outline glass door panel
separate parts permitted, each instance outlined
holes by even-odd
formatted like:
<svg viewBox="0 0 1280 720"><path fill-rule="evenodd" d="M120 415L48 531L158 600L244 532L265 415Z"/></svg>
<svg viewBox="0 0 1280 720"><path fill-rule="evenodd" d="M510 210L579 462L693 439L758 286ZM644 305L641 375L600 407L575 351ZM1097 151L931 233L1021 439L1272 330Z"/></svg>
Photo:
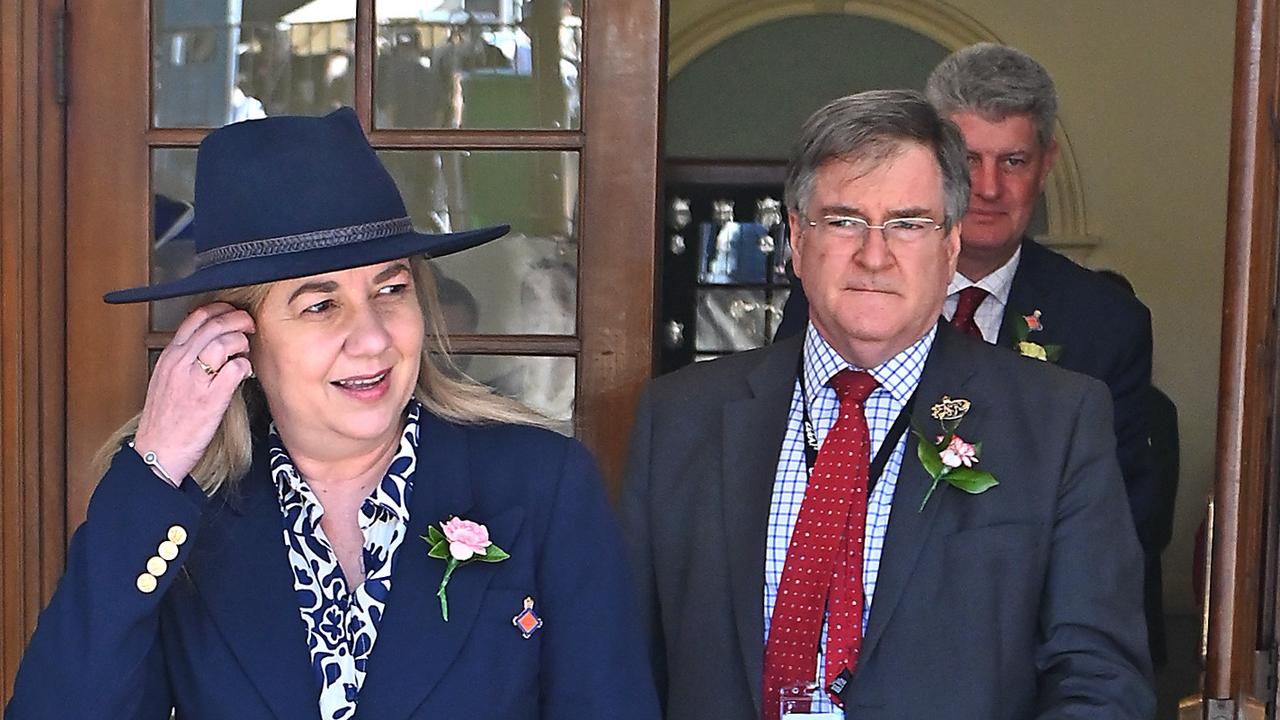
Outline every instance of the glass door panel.
<svg viewBox="0 0 1280 720"><path fill-rule="evenodd" d="M461 354L455 356L455 363L462 372L502 394L516 399L549 419L554 430L566 435L573 435L574 408L576 381L576 364L573 357L497 355L473 355Z"/></svg>
<svg viewBox="0 0 1280 720"><path fill-rule="evenodd" d="M376 5L377 24L374 39L374 125L383 128L579 129L580 125L583 28L580 8L571 0L495 0L463 2L456 0L383 0ZM355 105L357 0L324 0L277 2L270 0L151 0L152 122L155 128L212 127L273 114L322 114L341 105Z"/></svg>
<svg viewBox="0 0 1280 720"><path fill-rule="evenodd" d="M694 340L694 352L698 354L715 353L728 354L769 345L777 328L788 291L787 289L720 288L712 286L698 287L696 316L697 330Z"/></svg>
<svg viewBox="0 0 1280 720"><path fill-rule="evenodd" d="M355 0L325 0L302 5L264 0L153 0L151 4L152 82L152 121L155 127L212 127L273 114L323 114L341 105L354 105Z"/></svg>
<svg viewBox="0 0 1280 720"><path fill-rule="evenodd" d="M580 88L582 48L582 19L574 3L563 0L495 0L465 2L465 9L457 3L438 0L382 0L377 3L377 56L374 86L375 125L381 128L578 129L581 115Z"/></svg>

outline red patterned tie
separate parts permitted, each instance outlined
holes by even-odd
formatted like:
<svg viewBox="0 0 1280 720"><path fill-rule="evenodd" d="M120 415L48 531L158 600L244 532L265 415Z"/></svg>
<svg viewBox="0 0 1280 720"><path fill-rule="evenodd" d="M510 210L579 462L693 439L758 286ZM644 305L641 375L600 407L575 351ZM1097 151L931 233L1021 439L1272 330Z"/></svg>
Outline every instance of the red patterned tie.
<svg viewBox="0 0 1280 720"><path fill-rule="evenodd" d="M952 326L973 337L980 340L985 340L975 320L975 314L978 307L989 294L986 290L976 286L970 286L960 291L955 312L950 322Z"/></svg>
<svg viewBox="0 0 1280 720"><path fill-rule="evenodd" d="M856 666L862 637L863 583L863 543L867 504L870 439L862 404L879 383L864 371L843 370L830 381L840 400L839 418L824 439L811 474L789 544L765 651L763 720L778 720L780 692L784 687L814 681L825 609L828 632L825 659L825 685L832 683L846 667L852 672Z"/></svg>

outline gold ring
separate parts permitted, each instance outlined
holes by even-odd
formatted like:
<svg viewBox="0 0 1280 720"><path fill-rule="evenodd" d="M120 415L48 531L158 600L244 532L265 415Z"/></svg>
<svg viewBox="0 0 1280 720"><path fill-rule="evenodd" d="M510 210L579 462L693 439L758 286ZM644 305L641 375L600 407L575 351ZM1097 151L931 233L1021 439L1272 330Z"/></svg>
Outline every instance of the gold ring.
<svg viewBox="0 0 1280 720"><path fill-rule="evenodd" d="M195 362L207 375L212 376L217 375L218 370L212 367L203 361L197 356L195 358Z"/></svg>

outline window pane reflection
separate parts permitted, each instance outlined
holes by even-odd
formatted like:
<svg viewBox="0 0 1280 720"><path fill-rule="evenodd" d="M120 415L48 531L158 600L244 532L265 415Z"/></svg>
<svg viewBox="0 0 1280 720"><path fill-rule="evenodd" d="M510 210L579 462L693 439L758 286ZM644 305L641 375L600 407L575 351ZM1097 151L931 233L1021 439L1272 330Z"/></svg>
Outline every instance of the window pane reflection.
<svg viewBox="0 0 1280 720"><path fill-rule="evenodd" d="M548 152L386 151L378 153L397 182L416 227L427 232L443 232L499 224L511 224L512 232L503 239L436 261L438 290L447 313L456 308L451 332L465 334L576 334L577 242L574 225L577 199L578 154ZM191 209L196 155L193 149L157 149L152 152L152 182L154 207L150 281L161 282L185 276L192 270L194 255L191 228L199 209ZM151 329L162 332L175 330L190 307L190 297L152 302Z"/></svg>
<svg viewBox="0 0 1280 720"><path fill-rule="evenodd" d="M391 128L577 128L580 122L579 82L582 52L582 22L575 3L562 0L491 0L467 2L463 11L457 4L432 0L380 0L376 6L378 18L375 88L376 125Z"/></svg>
<svg viewBox="0 0 1280 720"><path fill-rule="evenodd" d="M731 218L722 222L703 222L698 225L699 249L698 281L703 284L759 284L787 282L786 264L790 258L790 247L785 238L784 229L780 223L771 227L765 224L733 221Z"/></svg>
<svg viewBox="0 0 1280 720"><path fill-rule="evenodd" d="M493 388L499 393L516 399L550 419L554 430L566 435L573 435L576 360L572 357L474 355L453 355L454 363L465 373L476 380Z"/></svg>
<svg viewBox="0 0 1280 720"><path fill-rule="evenodd" d="M502 239L436 261L442 301L475 307L474 326L452 331L461 333L574 335L576 330L577 248L575 221L578 181L578 157L576 153L483 151L382 151L378 153L398 184L414 222L422 231L455 231L497 224L511 224L512 232Z"/></svg>
<svg viewBox="0 0 1280 720"><path fill-rule="evenodd" d="M424 128L579 128L582 43L581 0L378 0L375 58L375 123L381 127ZM317 0L282 3L265 0L152 0L153 121L156 127L217 127L231 122L277 114L323 114L341 105L354 105L356 0Z"/></svg>
<svg viewBox="0 0 1280 720"><path fill-rule="evenodd" d="M304 4L272 2L268 0L152 0L153 121L156 127L216 127L232 122L275 114L321 114L354 101L355 0L318 0Z"/></svg>
<svg viewBox="0 0 1280 720"><path fill-rule="evenodd" d="M776 291L745 289L702 288L698 290L695 351L699 353L735 352L756 348L768 344L779 322L787 294L786 290Z"/></svg>
<svg viewBox="0 0 1280 720"><path fill-rule="evenodd" d="M150 283L166 282L184 277L194 269L194 207L192 203L194 182L196 151L192 149L162 149L152 151L152 217ZM176 329L191 307L193 299L189 296L151 302L151 329L157 331L171 331Z"/></svg>

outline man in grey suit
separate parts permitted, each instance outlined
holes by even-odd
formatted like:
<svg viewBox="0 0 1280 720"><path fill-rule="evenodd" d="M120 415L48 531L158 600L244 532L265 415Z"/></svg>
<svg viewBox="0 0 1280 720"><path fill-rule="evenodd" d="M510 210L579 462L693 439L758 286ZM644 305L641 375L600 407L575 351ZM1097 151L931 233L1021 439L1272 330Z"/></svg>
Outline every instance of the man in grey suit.
<svg viewBox="0 0 1280 720"><path fill-rule="evenodd" d="M622 508L660 691L669 720L780 718L787 712L862 719L1149 718L1154 709L1141 603L1142 561L1116 460L1109 394L1100 382L990 346L938 322L960 249L960 225L970 193L965 151L959 132L914 91L875 91L838 99L808 119L786 177L794 266L811 298L807 332L764 349L694 366L652 382L641 403L632 440Z"/></svg>

